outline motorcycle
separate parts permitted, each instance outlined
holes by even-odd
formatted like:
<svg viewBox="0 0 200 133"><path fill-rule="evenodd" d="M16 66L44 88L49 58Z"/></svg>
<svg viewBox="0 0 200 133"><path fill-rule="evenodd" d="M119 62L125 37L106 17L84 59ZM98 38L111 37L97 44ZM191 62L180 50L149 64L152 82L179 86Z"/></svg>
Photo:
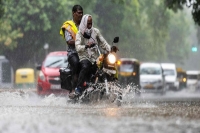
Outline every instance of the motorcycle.
<svg viewBox="0 0 200 133"><path fill-rule="evenodd" d="M119 37L115 37L112 43L111 51L110 51L106 53L102 53L99 48L97 44L93 46L97 48L99 55L99 56L96 61L96 64L91 69L90 74L86 77L88 78L87 83L87 85L81 96L78 96L71 100L70 101L74 103L79 103L77 102L83 103L87 103L96 102L104 100L104 101L107 100L112 103L116 103L118 105L116 106L121 106L122 100L122 91L121 86L118 81L117 61L116 57L116 53L118 50L118 48L112 44L114 43L118 43L119 39ZM60 71L61 88L64 89L71 90L72 85L71 80L71 73L69 65L68 67L64 68L60 68L59 73Z"/></svg>

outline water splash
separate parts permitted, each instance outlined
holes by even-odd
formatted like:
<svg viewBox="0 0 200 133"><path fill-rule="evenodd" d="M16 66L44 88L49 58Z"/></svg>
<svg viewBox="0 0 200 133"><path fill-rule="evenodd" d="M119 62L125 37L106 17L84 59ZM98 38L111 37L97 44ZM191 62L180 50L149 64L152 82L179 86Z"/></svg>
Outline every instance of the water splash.
<svg viewBox="0 0 200 133"><path fill-rule="evenodd" d="M3 92L0 93L0 101L1 105L0 106L65 106L66 104L66 98L64 97L57 97L53 94L52 94L48 96L43 97L39 96L35 93L28 92L20 90L19 91L11 92L7 91Z"/></svg>

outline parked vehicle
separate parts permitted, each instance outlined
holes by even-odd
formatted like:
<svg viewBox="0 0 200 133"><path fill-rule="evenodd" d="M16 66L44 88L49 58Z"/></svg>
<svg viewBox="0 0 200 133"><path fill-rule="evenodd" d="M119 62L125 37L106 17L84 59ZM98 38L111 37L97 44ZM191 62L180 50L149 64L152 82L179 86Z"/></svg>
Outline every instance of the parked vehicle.
<svg viewBox="0 0 200 133"><path fill-rule="evenodd" d="M10 63L8 59L7 60L5 56L0 56L0 89L4 89L13 88L14 86L14 74L12 66L11 67Z"/></svg>
<svg viewBox="0 0 200 133"><path fill-rule="evenodd" d="M161 65L163 69L165 77L165 80L167 88L171 90L175 90L175 91L179 89L179 81L177 80L177 76L176 65L173 63L161 63Z"/></svg>
<svg viewBox="0 0 200 133"><path fill-rule="evenodd" d="M187 75L187 87L191 89L196 89L194 90L199 89L200 89L200 71L196 70L189 70L191 71L186 71Z"/></svg>
<svg viewBox="0 0 200 133"><path fill-rule="evenodd" d="M65 90L63 89L61 89L60 82L60 76L59 69L62 67L66 67L68 63L67 60L67 52L65 51L56 51L54 52L50 52L46 57L42 64L37 66L37 70L39 70L39 72L37 82L37 93L40 95L48 95L52 93L57 94L64 94L69 92Z"/></svg>
<svg viewBox="0 0 200 133"><path fill-rule="evenodd" d="M15 88L23 89L27 89L31 88L34 89L35 87L35 73L33 68L20 68L16 70L15 77Z"/></svg>
<svg viewBox="0 0 200 133"><path fill-rule="evenodd" d="M187 88L187 76L186 71L185 71L181 68L176 68L177 74L177 78L179 82L179 89Z"/></svg>
<svg viewBox="0 0 200 133"><path fill-rule="evenodd" d="M159 93L164 94L166 91L165 79L162 67L160 63L141 63L140 68L140 80L141 90L145 92Z"/></svg>
<svg viewBox="0 0 200 133"><path fill-rule="evenodd" d="M105 53L101 52L98 46L95 43L94 48L95 46L99 54L98 60L97 58L96 63L96 64L91 67L91 72L87 75L85 75L87 80L86 81L87 85L85 86L83 94L81 96L77 95L76 96L74 92L74 98L68 101L75 103L88 103L105 100L109 100L109 102L115 103L119 106L121 105L122 99L122 91L117 79L118 75L116 64L117 63L116 56L116 52L118 51L112 51L112 50ZM60 69L60 71L61 87L64 89L71 90L71 76L70 65L69 67L65 67ZM117 43L119 39L118 37L114 37L113 43ZM113 46L111 47L115 47L117 46Z"/></svg>

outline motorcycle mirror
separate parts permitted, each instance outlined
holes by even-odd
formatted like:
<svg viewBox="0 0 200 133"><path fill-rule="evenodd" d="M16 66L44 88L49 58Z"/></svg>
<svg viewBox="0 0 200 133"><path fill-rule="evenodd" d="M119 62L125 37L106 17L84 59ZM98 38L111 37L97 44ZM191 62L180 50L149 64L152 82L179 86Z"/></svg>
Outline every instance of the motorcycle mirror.
<svg viewBox="0 0 200 133"><path fill-rule="evenodd" d="M119 41L119 37L115 37L113 41L115 43L117 43Z"/></svg>

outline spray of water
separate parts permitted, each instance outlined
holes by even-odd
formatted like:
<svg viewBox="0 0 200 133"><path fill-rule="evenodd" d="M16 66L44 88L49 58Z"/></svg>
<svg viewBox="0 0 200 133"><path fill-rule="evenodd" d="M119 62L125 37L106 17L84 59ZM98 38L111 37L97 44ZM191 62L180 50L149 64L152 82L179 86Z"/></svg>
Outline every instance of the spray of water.
<svg viewBox="0 0 200 133"><path fill-rule="evenodd" d="M109 81L108 86L110 90L110 94L104 97L101 97L104 101L100 100L99 101L100 97L99 93L102 88L106 88L104 84L97 84L93 86L91 85L88 90L92 93L86 93L86 97L92 101L89 105L100 106L108 106L115 105L116 107L116 102L119 101L121 102L123 107L128 106L151 106L155 105L148 99L158 99L158 101L167 98L169 99L187 97L185 98L191 97L195 97L200 98L199 93L194 92L187 88L184 89L177 92L171 91L166 91L168 92L164 95L150 94L146 94L145 92L141 91L139 87L133 83L128 84L123 86L115 82L110 82ZM68 99L69 101L68 96L57 96L53 94L46 96L43 97L39 96L34 92L28 92L21 89L21 90L13 92L5 91L1 91L0 96L0 101L1 105L0 106L51 106L78 107L87 105L89 104L75 103L77 104L68 103L67 101ZM121 96L121 99L118 97Z"/></svg>

